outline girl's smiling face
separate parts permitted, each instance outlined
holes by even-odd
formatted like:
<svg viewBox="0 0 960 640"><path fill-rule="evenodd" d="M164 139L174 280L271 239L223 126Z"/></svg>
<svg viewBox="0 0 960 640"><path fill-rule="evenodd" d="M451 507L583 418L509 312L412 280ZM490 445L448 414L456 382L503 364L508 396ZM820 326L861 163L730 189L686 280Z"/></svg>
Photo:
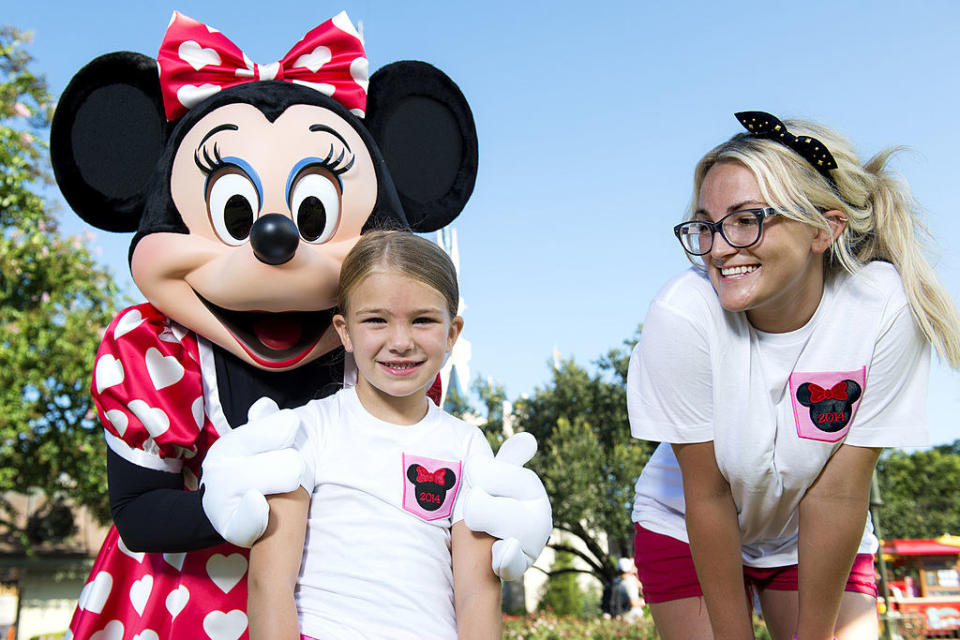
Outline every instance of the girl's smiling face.
<svg viewBox="0 0 960 640"><path fill-rule="evenodd" d="M823 255L833 239L829 233L782 216L777 216L763 221L763 232L758 242L751 246L739 249L732 247L717 232L711 251L702 258L708 275L724 310L735 312L743 311L752 325L759 330L779 333L799 329L812 317L818 306L822 295L824 278ZM700 191L697 214L698 218L715 222L733 211L772 206L764 200L754 175L743 165L728 161L715 164L706 174Z"/></svg>
<svg viewBox="0 0 960 640"><path fill-rule="evenodd" d="M374 270L350 291L345 314L337 314L332 321L347 351L353 353L358 371L357 394L365 408L377 418L399 424L411 424L418 421L425 415L428 401L425 392L431 385L462 330L463 321L460 316L451 318L445 297L434 288L401 272Z"/></svg>

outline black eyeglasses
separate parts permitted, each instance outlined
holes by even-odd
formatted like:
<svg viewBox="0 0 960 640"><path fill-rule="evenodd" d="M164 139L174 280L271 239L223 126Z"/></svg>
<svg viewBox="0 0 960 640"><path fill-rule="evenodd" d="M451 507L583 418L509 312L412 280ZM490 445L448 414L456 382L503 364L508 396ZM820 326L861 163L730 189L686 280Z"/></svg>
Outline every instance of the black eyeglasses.
<svg viewBox="0 0 960 640"><path fill-rule="evenodd" d="M732 212L716 222L697 220L682 223L674 227L674 231L685 251L692 255L699 256L705 255L712 250L715 231L719 233L730 246L736 248L746 248L756 243L761 238L764 218L781 214L773 208L754 208Z"/></svg>

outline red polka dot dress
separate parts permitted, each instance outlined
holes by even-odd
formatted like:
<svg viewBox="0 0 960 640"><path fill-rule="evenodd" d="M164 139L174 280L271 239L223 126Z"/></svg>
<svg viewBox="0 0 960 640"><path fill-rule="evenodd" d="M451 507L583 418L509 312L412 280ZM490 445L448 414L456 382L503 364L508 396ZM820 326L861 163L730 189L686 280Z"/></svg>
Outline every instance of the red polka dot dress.
<svg viewBox="0 0 960 640"><path fill-rule="evenodd" d="M208 409L217 391L203 375L198 337L168 319L147 302L121 312L109 326L97 354L92 391L109 448L129 462L144 468L182 474L186 490L196 490L202 457L227 426L221 414ZM82 592L66 638L77 640L157 640L161 639L238 640L247 638L246 600L247 550L227 543L197 551L178 553L137 553L128 549L112 526ZM216 426L207 413L215 413Z"/></svg>

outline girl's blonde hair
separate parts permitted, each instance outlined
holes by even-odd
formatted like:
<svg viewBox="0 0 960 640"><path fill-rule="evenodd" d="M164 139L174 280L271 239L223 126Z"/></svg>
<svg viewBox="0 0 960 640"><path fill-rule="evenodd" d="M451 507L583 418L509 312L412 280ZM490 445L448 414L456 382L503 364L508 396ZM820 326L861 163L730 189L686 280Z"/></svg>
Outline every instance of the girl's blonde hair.
<svg viewBox="0 0 960 640"><path fill-rule="evenodd" d="M902 148L887 149L879 153L862 166L850 143L831 129L810 122L790 120L783 122L795 136L811 136L823 143L835 158L838 167L830 172L835 182L835 187L797 153L779 142L741 133L708 152L696 166L690 220L697 210L703 181L710 168L720 162L735 162L747 168L754 176L766 202L780 210L785 216L829 232L831 228L823 212L837 209L847 219L844 230L828 251L824 267L828 274L841 270L852 272L869 261L880 260L892 263L900 274L912 312L925 336L932 342L940 356L954 368L960 368L960 318L953 300L937 279L927 259L929 235L920 218L920 212L907 184L896 176L887 166L889 158Z"/></svg>
<svg viewBox="0 0 960 640"><path fill-rule="evenodd" d="M459 292L456 269L446 252L437 245L423 238L406 231L375 231L364 234L346 257L341 268L338 297L338 306L341 313L346 313L351 293L369 274L380 271L399 272L433 288L442 295L451 319L457 315L459 303Z"/></svg>

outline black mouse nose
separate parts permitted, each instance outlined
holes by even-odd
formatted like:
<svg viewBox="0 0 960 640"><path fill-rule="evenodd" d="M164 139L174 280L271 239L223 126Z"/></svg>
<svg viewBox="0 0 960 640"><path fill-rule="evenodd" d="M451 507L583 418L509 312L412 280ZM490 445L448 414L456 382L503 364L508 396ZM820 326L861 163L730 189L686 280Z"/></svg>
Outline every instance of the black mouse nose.
<svg viewBox="0 0 960 640"><path fill-rule="evenodd" d="M299 231L291 219L275 212L259 217L252 226L250 234L250 242L256 256L261 261L267 264L276 265L285 263L293 258L299 243Z"/></svg>

